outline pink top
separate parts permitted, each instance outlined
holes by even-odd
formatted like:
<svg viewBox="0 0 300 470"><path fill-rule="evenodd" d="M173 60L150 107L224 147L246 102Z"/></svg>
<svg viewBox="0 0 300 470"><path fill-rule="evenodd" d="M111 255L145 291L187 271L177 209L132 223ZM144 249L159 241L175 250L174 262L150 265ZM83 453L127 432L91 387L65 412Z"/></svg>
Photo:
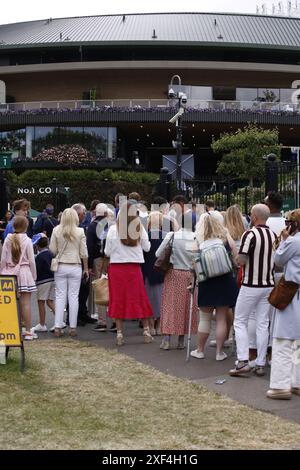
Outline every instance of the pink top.
<svg viewBox="0 0 300 470"><path fill-rule="evenodd" d="M34 252L31 240L26 234L18 234L19 239L21 243L22 256L22 260L19 266L29 266L33 279L36 280L37 275L36 270L36 266L35 261ZM12 246L11 241L12 234L9 234L6 238L3 247L0 265L0 274L4 271L9 271L13 269L16 265L12 260L11 247Z"/></svg>

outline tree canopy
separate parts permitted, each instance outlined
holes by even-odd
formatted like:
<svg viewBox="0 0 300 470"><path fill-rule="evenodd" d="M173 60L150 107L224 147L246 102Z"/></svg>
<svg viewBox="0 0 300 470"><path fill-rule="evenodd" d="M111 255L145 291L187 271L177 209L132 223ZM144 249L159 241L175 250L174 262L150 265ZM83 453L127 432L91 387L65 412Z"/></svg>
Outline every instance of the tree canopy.
<svg viewBox="0 0 300 470"><path fill-rule="evenodd" d="M213 151L222 155L222 159L218 162L217 173L241 179L248 179L250 184L253 185L253 180L257 178L261 179L264 174L265 162L264 157L273 152L278 158L280 154L279 134L277 129L264 129L254 124L249 124L242 129L238 129L235 133L222 133L219 138L214 138L211 146Z"/></svg>

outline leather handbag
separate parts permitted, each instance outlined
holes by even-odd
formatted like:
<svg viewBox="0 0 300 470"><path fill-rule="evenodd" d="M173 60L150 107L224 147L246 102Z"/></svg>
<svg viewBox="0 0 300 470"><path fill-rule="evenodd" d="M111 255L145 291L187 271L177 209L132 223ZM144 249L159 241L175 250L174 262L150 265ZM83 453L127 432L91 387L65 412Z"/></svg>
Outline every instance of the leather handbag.
<svg viewBox="0 0 300 470"><path fill-rule="evenodd" d="M65 241L65 242L62 249L57 255L57 256L52 259L50 269L53 272L57 272L59 263L59 261L65 249L68 242L69 241Z"/></svg>
<svg viewBox="0 0 300 470"><path fill-rule="evenodd" d="M109 302L109 291L108 280L107 276L103 276L99 279L94 280L92 284L94 295L94 300L95 304L104 306L108 306Z"/></svg>
<svg viewBox="0 0 300 470"><path fill-rule="evenodd" d="M282 276L278 284L274 287L269 296L268 300L270 304L274 307L279 310L284 310L292 301L299 288L299 284L294 282L285 280L284 276Z"/></svg>
<svg viewBox="0 0 300 470"><path fill-rule="evenodd" d="M173 234L165 248L158 258L156 260L154 264L154 270L160 272L166 273L172 266L170 262L170 258L172 253L173 244L174 240L174 234Z"/></svg>

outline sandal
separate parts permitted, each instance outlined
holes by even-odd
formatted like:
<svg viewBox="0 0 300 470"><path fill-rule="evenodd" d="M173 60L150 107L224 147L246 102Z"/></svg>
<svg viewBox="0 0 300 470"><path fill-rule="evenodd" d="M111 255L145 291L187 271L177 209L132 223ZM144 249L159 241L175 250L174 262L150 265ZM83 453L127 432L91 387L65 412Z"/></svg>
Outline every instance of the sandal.
<svg viewBox="0 0 300 470"><path fill-rule="evenodd" d="M120 331L117 332L116 342L117 346L121 346L124 345L124 340L123 333Z"/></svg>
<svg viewBox="0 0 300 470"><path fill-rule="evenodd" d="M150 332L150 331L149 327L145 327L147 328L144 328L143 334L144 338L144 343L148 344L152 342L153 340L153 338Z"/></svg>

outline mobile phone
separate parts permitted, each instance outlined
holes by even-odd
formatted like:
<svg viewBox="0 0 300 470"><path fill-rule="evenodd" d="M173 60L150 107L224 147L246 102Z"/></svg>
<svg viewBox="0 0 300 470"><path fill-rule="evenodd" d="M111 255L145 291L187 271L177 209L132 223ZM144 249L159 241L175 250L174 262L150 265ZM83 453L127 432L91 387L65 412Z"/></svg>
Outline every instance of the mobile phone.
<svg viewBox="0 0 300 470"><path fill-rule="evenodd" d="M285 220L285 224L287 228L291 234L295 232L297 229L297 223L295 221L289 220Z"/></svg>

